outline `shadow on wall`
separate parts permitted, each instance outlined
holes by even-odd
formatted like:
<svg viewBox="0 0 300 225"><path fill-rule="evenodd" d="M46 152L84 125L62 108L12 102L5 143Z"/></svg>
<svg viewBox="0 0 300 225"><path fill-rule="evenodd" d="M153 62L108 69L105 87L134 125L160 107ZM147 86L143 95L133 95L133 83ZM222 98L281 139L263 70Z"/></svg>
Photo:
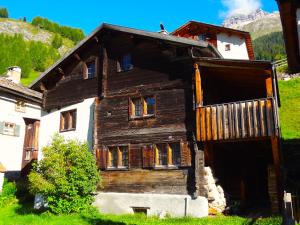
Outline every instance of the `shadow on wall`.
<svg viewBox="0 0 300 225"><path fill-rule="evenodd" d="M89 123L87 135L87 140L90 152L93 148L94 142L93 136L94 130L94 116L95 106L95 102L92 104L91 104L90 108Z"/></svg>

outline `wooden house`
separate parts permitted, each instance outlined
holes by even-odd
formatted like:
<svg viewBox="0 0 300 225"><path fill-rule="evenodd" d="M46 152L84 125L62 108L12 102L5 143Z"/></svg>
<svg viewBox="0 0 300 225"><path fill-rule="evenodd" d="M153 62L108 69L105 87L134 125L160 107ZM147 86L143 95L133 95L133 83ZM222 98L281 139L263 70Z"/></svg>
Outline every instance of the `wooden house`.
<svg viewBox="0 0 300 225"><path fill-rule="evenodd" d="M278 5L279 7L284 37L286 50L289 68L290 73L300 73L300 2L297 0L277 0Z"/></svg>
<svg viewBox="0 0 300 225"><path fill-rule="evenodd" d="M207 41L217 48L218 50L224 58L233 59L237 59L254 60L254 52L251 37L249 32L242 31L238 30L210 24L194 21L190 21L173 31L172 35L194 39L199 40Z"/></svg>
<svg viewBox="0 0 300 225"><path fill-rule="evenodd" d="M37 159L38 144L39 124L39 120L41 113L42 94L21 85L20 83L21 70L17 67L10 67L6 77L0 77L0 107L1 111L0 116L0 141L1 145L0 150L0 160L3 165L3 168L6 168L5 176L10 179L16 179L20 177L21 171L25 173L28 172L28 168L30 165L31 161Z"/></svg>
<svg viewBox="0 0 300 225"><path fill-rule="evenodd" d="M210 166L218 180L217 184L223 186L228 199L242 202L246 205L262 203L266 205L270 203L276 208L280 194L280 157L278 149L279 126L277 110L278 102L277 85L271 64L267 62L223 59L215 47L206 41L196 40L159 33L138 30L107 24L103 24L65 56L38 78L30 87L43 93L43 106L44 112L41 118L41 145L45 145L55 131L66 137L87 140L96 157L102 178L95 204L104 212L117 213L145 212L150 215L161 215L167 213L176 216L190 215L199 217L207 215L210 201L205 174L205 167ZM262 202L251 202L261 198Z"/></svg>

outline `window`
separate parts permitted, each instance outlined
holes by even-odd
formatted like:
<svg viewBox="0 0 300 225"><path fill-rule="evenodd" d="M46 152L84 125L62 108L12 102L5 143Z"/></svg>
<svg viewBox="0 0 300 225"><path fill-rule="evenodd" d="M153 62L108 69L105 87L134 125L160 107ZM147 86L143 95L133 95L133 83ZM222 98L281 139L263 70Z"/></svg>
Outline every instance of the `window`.
<svg viewBox="0 0 300 225"><path fill-rule="evenodd" d="M95 77L96 75L96 68L95 61L94 61L87 63L87 78L90 79Z"/></svg>
<svg viewBox="0 0 300 225"><path fill-rule="evenodd" d="M143 113L142 115L142 106L141 102L142 104L141 98L135 98L137 99L132 99L132 116L135 117L142 117Z"/></svg>
<svg viewBox="0 0 300 225"><path fill-rule="evenodd" d="M26 112L25 103L26 102L21 101L17 101L15 105L15 111L25 113Z"/></svg>
<svg viewBox="0 0 300 225"><path fill-rule="evenodd" d="M15 132L16 124L7 122L4 122L3 133L3 134L8 135L15 136Z"/></svg>
<svg viewBox="0 0 300 225"><path fill-rule="evenodd" d="M60 132L62 132L74 130L76 129L76 110L71 110L69 111L61 112Z"/></svg>
<svg viewBox="0 0 300 225"><path fill-rule="evenodd" d="M25 159L23 160L28 161L29 161L31 157L31 150L26 150L25 153Z"/></svg>
<svg viewBox="0 0 300 225"><path fill-rule="evenodd" d="M130 107L129 111L130 115L130 118L134 119L137 118L141 118L145 117L154 116L155 114L155 107L156 109L155 99L153 96L150 96L146 97L132 98L130 101Z"/></svg>
<svg viewBox="0 0 300 225"><path fill-rule="evenodd" d="M181 163L181 149L179 141L178 143L158 144L156 145L155 164L157 166L179 166Z"/></svg>
<svg viewBox="0 0 300 225"><path fill-rule="evenodd" d="M89 61L84 63L83 68L83 73L84 79L91 79L96 77L96 59L95 59L91 61Z"/></svg>
<svg viewBox="0 0 300 225"><path fill-rule="evenodd" d="M168 164L168 153L167 144L160 144L156 145L156 165L161 166L167 166Z"/></svg>
<svg viewBox="0 0 300 225"><path fill-rule="evenodd" d="M131 54L126 54L122 56L118 62L118 72L127 71L131 70L133 68Z"/></svg>
<svg viewBox="0 0 300 225"><path fill-rule="evenodd" d="M230 44L226 44L225 47L225 51L230 51L231 49L231 45Z"/></svg>
<svg viewBox="0 0 300 225"><path fill-rule="evenodd" d="M116 168L118 165L118 148L116 147L110 147L108 153L108 167L111 167Z"/></svg>
<svg viewBox="0 0 300 225"><path fill-rule="evenodd" d="M129 151L128 146L113 146L108 148L108 168L127 168L129 165Z"/></svg>
<svg viewBox="0 0 300 225"><path fill-rule="evenodd" d="M169 146L170 150L171 148L172 154L172 165L180 165L181 163L181 152L180 143L173 143L169 144Z"/></svg>
<svg viewBox="0 0 300 225"><path fill-rule="evenodd" d="M145 115L154 115L155 107L155 101L154 97L148 97L144 98L144 107Z"/></svg>
<svg viewBox="0 0 300 225"><path fill-rule="evenodd" d="M202 41L206 41L207 39L206 35L205 34L201 34L198 36L198 40Z"/></svg>

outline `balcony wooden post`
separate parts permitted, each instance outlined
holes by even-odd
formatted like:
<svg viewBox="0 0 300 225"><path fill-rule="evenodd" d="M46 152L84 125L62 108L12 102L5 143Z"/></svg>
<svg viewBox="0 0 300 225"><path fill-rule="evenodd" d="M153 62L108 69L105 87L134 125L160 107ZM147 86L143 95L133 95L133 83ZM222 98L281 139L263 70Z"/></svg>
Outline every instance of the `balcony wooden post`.
<svg viewBox="0 0 300 225"><path fill-rule="evenodd" d="M202 105L203 103L202 95L201 78L200 70L199 69L198 64L195 63L194 65L194 69L195 89L196 108L196 135L197 141L200 141L200 110L199 105Z"/></svg>

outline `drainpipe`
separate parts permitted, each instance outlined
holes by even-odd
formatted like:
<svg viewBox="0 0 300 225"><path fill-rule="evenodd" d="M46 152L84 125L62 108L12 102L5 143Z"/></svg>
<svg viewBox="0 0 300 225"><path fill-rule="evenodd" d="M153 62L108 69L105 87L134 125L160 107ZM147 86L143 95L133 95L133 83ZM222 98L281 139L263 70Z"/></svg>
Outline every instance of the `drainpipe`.
<svg viewBox="0 0 300 225"><path fill-rule="evenodd" d="M188 208L188 199L186 196L184 200L185 201L185 205L184 214L185 218L187 216Z"/></svg>

